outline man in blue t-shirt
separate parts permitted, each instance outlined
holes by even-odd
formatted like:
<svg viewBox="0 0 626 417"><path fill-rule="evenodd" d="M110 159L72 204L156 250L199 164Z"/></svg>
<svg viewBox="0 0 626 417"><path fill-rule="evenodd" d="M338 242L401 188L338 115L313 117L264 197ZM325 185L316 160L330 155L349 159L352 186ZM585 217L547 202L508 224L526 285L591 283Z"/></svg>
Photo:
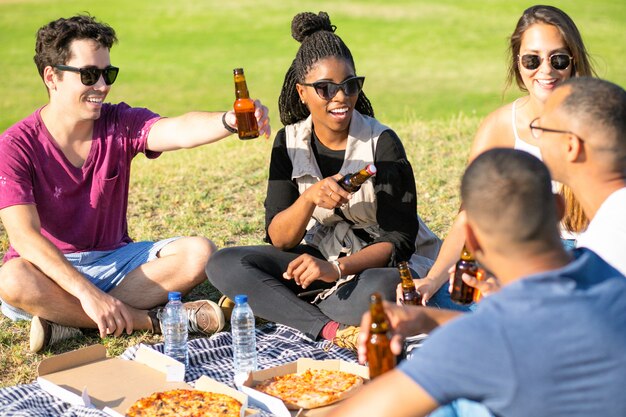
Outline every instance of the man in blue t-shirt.
<svg viewBox="0 0 626 417"><path fill-rule="evenodd" d="M626 415L626 397L622 394L626 379L626 279L592 251L583 248L567 253L560 243L557 227L558 213L563 211L563 200L553 198L549 174L542 162L527 153L510 149L493 149L482 154L471 163L463 177L461 195L466 213L464 220L468 248L480 263L498 277L503 288L480 303L475 313L456 318L436 329L413 357L364 387L360 392L332 412L329 416L421 416L456 399L464 398L483 403L493 414L504 417L585 416L622 417ZM423 313L423 307L402 307L385 302L385 309L395 333L391 348L399 354L401 337L436 326L437 318ZM360 359L364 361L370 318L365 314L362 324L359 352Z"/></svg>

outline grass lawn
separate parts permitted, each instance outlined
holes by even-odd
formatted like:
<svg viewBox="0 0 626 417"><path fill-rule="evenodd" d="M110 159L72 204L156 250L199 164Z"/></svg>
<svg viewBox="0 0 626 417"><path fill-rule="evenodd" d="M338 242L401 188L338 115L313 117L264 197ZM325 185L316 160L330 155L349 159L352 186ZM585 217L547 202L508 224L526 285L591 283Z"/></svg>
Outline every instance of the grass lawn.
<svg viewBox="0 0 626 417"><path fill-rule="evenodd" d="M0 132L46 103L46 93L32 61L35 30L52 19L87 11L115 28L121 42L112 49L112 63L122 69L108 100L147 107L164 115L174 115L190 110L226 110L233 102L232 68L244 66L251 93L270 107L274 131L281 127L275 106L284 74L299 45L290 36L290 20L298 11L327 11L354 55L358 73L367 77L365 88L381 121L393 127L403 140L417 179L419 212L435 232L444 237L458 206L457 188L474 132L482 118L490 111L520 94L513 88L503 94L506 40L527 2L484 0L445 0L434 2L401 0L264 2L241 0L236 2L141 0L86 3L78 1L0 0L0 52L4 78L0 85ZM233 137L208 147L166 154L153 162L139 156L134 163L129 212L130 233L136 240L157 239L177 235L204 235L214 240L219 247L260 243L263 236L263 207L271 140L240 141ZM607 0L588 2L577 0L552 2L569 13L579 26L600 76L626 86L624 27L626 20L626 7L622 2ZM28 352L28 324L12 324L2 317L0 321L0 387L33 381L37 363L44 357L100 341L95 333L37 355ZM110 355L120 354L129 344L158 342L160 338L137 332L130 337L104 339ZM192 293L191 298L220 296L207 282ZM9 241L0 225L0 253L5 251Z"/></svg>

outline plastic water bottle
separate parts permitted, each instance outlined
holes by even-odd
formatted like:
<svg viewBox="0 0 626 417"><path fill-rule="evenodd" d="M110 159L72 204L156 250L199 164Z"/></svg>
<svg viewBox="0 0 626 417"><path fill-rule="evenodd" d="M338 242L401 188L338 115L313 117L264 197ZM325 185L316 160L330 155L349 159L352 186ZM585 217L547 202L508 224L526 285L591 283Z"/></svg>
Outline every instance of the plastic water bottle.
<svg viewBox="0 0 626 417"><path fill-rule="evenodd" d="M187 321L188 321L186 312L181 300L181 292L168 292L168 302L164 308L161 320L162 330L164 337L164 350L165 354L188 366L188 347L187 343L188 337Z"/></svg>
<svg viewBox="0 0 626 417"><path fill-rule="evenodd" d="M247 295L237 295L235 298L235 305L231 317L231 327L233 346L235 382L249 373L257 369L257 357L255 333L255 320L253 312L248 303L248 299Z"/></svg>

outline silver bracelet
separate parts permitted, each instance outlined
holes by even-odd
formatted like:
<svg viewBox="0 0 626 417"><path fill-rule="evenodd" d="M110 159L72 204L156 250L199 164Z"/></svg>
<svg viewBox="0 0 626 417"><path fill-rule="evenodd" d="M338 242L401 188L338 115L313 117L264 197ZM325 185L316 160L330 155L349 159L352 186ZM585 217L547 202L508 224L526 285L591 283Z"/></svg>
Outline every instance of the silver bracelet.
<svg viewBox="0 0 626 417"><path fill-rule="evenodd" d="M227 113L224 113L221 119L222 122L225 129L231 133L238 133L238 130L234 128L227 124L225 118Z"/></svg>
<svg viewBox="0 0 626 417"><path fill-rule="evenodd" d="M330 262L336 269L338 274L338 278L336 279L341 279L342 277L342 272L340 266L340 264L338 260L334 260Z"/></svg>

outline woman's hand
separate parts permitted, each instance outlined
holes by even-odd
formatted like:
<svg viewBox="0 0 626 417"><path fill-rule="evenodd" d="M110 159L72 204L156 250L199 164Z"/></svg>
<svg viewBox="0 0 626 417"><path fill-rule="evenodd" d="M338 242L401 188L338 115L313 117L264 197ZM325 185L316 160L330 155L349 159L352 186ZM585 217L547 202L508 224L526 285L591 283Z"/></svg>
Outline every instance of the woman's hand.
<svg viewBox="0 0 626 417"><path fill-rule="evenodd" d="M440 286L433 280L427 277L420 279L414 279L413 281L416 287L416 291L420 294L421 298L421 304L425 306L431 297L439 290ZM396 294L397 292L397 304L402 306L403 294L402 289L402 285L398 283Z"/></svg>
<svg viewBox="0 0 626 417"><path fill-rule="evenodd" d="M302 195L302 196L315 205L321 207L328 209L332 209L346 204L351 197L351 194L342 188L337 182L344 176L340 174L333 175L335 176L325 178L308 188Z"/></svg>
<svg viewBox="0 0 626 417"><path fill-rule="evenodd" d="M284 279L292 279L305 290L313 281L320 280L326 282L333 282L339 279L339 275L337 270L333 264L325 260L317 258L307 254L303 254L298 257L289 263L287 269L283 274Z"/></svg>

